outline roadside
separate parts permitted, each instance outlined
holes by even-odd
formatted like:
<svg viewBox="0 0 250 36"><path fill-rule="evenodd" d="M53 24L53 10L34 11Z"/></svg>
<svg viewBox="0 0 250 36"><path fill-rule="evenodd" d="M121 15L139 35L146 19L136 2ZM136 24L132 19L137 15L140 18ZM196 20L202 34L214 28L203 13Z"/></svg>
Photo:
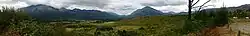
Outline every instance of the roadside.
<svg viewBox="0 0 250 36"><path fill-rule="evenodd" d="M232 19L233 21L227 25L223 26L223 27L209 28L203 29L199 34L198 32L198 36L250 36L250 19ZM188 35L193 36L195 35L190 35L190 34Z"/></svg>

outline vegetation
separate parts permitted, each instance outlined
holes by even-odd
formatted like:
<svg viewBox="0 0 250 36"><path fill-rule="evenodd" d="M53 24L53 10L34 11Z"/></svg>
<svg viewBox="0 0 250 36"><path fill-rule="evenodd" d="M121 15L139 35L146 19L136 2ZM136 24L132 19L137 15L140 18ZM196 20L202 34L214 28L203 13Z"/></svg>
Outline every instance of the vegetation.
<svg viewBox="0 0 250 36"><path fill-rule="evenodd" d="M236 16L240 16L243 17L249 15L246 13L249 13L246 11L242 12L241 10L238 11L242 13L236 13L230 12L225 8L218 9L217 11L211 12L201 11L193 14L192 21L188 20L187 15L174 15L168 16L164 15L160 16L150 16L138 17L131 19L127 19L111 21L107 21L91 20L62 20L48 21L44 21L34 20L26 14L23 11L11 8L3 7L5 8L1 10L0 15L0 36L181 36L189 34L187 33L197 32L201 32L199 31L205 28L213 28L217 26L222 26L228 24L229 19L228 17ZM242 14L246 14L247 15L240 15Z"/></svg>
<svg viewBox="0 0 250 36"><path fill-rule="evenodd" d="M187 25L184 25L184 30L183 28L184 32L184 33L199 32L200 32L201 29L208 28L215 28L217 26L223 26L227 24L228 24L229 19L228 16L228 12L226 8L220 8L222 9L217 9L217 11L213 12L206 12L204 11L195 13L193 18L195 19L191 22L187 21L185 22L189 22L185 24Z"/></svg>
<svg viewBox="0 0 250 36"><path fill-rule="evenodd" d="M0 32L1 33L4 31L6 31L9 25L14 25L18 23L23 21L24 20L28 20L29 19L28 15L24 14L25 13L19 10L16 10L12 8L3 7L2 11L1 9L0 12L0 29L2 29Z"/></svg>
<svg viewBox="0 0 250 36"><path fill-rule="evenodd" d="M198 11L197 9L196 11L200 12L201 9L205 7L205 5L211 1L212 0L207 0L206 2L199 6L195 6L196 4L200 2L200 0L195 0L197 1L192 0L188 0L188 19L187 20L191 21L192 19L192 9L194 9L198 7Z"/></svg>
<svg viewBox="0 0 250 36"><path fill-rule="evenodd" d="M229 17L237 17L242 18L249 17L250 15L250 11L248 10L240 9L236 9L236 11L232 11L228 14L230 14Z"/></svg>
<svg viewBox="0 0 250 36"><path fill-rule="evenodd" d="M136 26L134 25L139 26L144 26L140 28L137 29L144 29L142 30L135 30L139 32L137 33L139 33L145 36L152 36L150 35L155 36L177 36L181 34L177 32L179 32L178 29L179 31L182 27L180 26L183 26L185 19L184 21L185 17L186 16L153 16L149 17L138 17L132 20L122 20L120 23L124 25L125 24L133 25Z"/></svg>
<svg viewBox="0 0 250 36"><path fill-rule="evenodd" d="M176 30L182 28L177 26L182 26L183 23L171 22L174 21L184 21L184 16L160 16L144 17L140 17L130 20L125 20L110 22L105 22L97 21L91 22L81 21L83 22L82 24L80 20L80 23L70 24L56 23L52 24L48 23L39 23L39 21L31 20L31 18L30 18L23 13L20 12L23 12L18 10L6 8L7 9L2 12L5 12L0 14L3 15L17 15L9 18L14 18L16 19L7 19L6 16L2 16L1 19L5 20L3 21L2 22L6 24L0 24L4 26L6 31L2 30L0 30L4 32L0 34L4 36L40 36L65 36L69 35L78 36L92 36L96 35L109 36L144 36L151 35L156 36L173 35L177 35L180 34L173 30ZM8 11L11 10L19 13L13 13ZM15 22L11 21L13 20L17 20ZM25 17L23 16L19 16L21 15L25 15ZM10 13L11 14L6 14L6 13ZM19 18L15 18L16 17L21 17ZM10 20L8 21L4 21L6 20ZM24 19L21 19L22 18ZM166 19L167 18L169 19ZM97 22L99 23L96 23ZM176 28L177 27L179 28Z"/></svg>

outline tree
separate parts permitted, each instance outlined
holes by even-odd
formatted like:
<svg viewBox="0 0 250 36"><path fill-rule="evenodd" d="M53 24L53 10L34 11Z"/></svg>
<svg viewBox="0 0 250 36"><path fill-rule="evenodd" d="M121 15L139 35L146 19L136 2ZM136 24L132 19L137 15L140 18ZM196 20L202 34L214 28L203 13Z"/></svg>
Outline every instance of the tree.
<svg viewBox="0 0 250 36"><path fill-rule="evenodd" d="M188 3L189 1L188 6L188 20L191 20L192 16L191 17L192 10L196 4L200 2L200 0L197 0L194 4L194 0L189 0ZM205 7L203 6L212 0L209 0L207 1L201 5L200 6L196 6L200 8L196 11L199 11L203 8L201 7Z"/></svg>
<svg viewBox="0 0 250 36"><path fill-rule="evenodd" d="M210 0L206 1L206 2L199 6L196 6L196 7L194 6L200 2L200 0L197 0L195 3L194 0L188 0L188 17L186 21L184 26L183 27L183 31L184 29L183 33L186 34L190 32L196 31L200 29L201 28L203 27L199 25L203 24L204 23L200 23L203 21L195 20L197 21L192 21L192 9L198 7L199 9L196 11L200 12L200 11L204 6L206 4L212 0Z"/></svg>
<svg viewBox="0 0 250 36"><path fill-rule="evenodd" d="M1 28L0 33L4 30L8 28L8 26L12 24L16 24L24 20L26 20L31 19L27 16L29 15L24 14L24 12L23 11L14 9L15 8L1 7L4 8L0 10L0 30Z"/></svg>
<svg viewBox="0 0 250 36"><path fill-rule="evenodd" d="M216 15L214 20L214 24L212 25L211 26L211 27L218 26L223 26L227 24L228 24L228 12L227 8L223 7L219 9L217 9L218 11L217 10Z"/></svg>

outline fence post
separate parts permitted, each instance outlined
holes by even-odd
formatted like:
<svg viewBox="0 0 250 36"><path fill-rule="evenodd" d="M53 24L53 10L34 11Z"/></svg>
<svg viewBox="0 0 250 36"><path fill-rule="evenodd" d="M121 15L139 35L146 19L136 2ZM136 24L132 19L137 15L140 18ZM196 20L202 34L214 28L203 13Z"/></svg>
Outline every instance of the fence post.
<svg viewBox="0 0 250 36"><path fill-rule="evenodd" d="M237 36L240 36L241 32L239 31L238 30Z"/></svg>

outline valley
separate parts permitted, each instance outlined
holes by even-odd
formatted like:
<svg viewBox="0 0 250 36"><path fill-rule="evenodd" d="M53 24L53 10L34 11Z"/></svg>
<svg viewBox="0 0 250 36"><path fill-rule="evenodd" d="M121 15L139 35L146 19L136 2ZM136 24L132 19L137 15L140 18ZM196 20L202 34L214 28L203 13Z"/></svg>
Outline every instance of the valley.
<svg viewBox="0 0 250 36"><path fill-rule="evenodd" d="M244 5L236 7L226 7L218 8L204 9L198 12L192 11L193 13L188 14L188 12L184 12L176 13L173 12L165 13L149 6L144 6L143 8L137 9L134 11L129 15L119 15L115 13L98 10L90 10L82 9L74 8L76 9L57 8L50 6L42 4L37 4L39 5L33 5L26 7L17 9L5 7L4 6L2 10L0 10L0 36L236 36L240 35L244 36L248 36L250 23L249 18L244 18L250 16L249 11L250 13L250 10L245 8L246 6L249 7L248 5ZM191 16L190 18L187 16ZM7 16L4 15L9 15Z"/></svg>

